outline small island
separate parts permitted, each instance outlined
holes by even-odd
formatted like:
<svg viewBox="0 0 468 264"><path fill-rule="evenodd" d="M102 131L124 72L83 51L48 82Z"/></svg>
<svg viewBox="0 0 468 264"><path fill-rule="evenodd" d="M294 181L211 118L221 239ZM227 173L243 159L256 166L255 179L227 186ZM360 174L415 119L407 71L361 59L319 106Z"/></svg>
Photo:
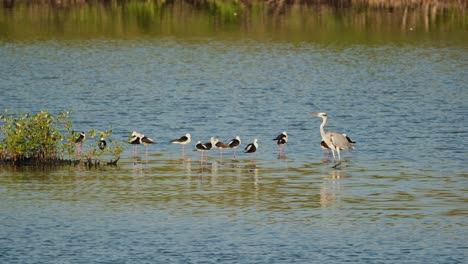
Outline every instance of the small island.
<svg viewBox="0 0 468 264"><path fill-rule="evenodd" d="M76 132L74 131L69 111L54 115L46 111L42 111L34 114L26 113L11 113L6 109L0 117L0 164L8 164L17 166L24 165L58 165L77 164L82 162L87 166L98 166L102 164L111 165L116 165L123 150L123 143L110 139L113 130L99 131L92 129L86 132ZM111 157L106 161L103 159ZM107 142L104 147L103 142Z"/></svg>

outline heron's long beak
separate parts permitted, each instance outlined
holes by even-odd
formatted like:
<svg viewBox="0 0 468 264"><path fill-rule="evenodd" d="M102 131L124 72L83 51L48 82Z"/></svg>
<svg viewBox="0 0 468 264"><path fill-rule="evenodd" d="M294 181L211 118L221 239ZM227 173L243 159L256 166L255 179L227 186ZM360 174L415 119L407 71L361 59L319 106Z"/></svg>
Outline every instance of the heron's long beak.
<svg viewBox="0 0 468 264"><path fill-rule="evenodd" d="M316 112L309 112L309 114L316 116L318 116L318 113Z"/></svg>

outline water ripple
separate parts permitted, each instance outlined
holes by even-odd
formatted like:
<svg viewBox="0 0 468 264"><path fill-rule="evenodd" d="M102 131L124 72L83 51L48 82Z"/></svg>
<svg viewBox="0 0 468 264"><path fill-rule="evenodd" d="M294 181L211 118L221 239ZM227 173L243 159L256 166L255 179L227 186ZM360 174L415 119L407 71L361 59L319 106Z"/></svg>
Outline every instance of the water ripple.
<svg viewBox="0 0 468 264"><path fill-rule="evenodd" d="M68 42L42 42L0 46L0 59L2 108L28 112L47 109L53 112L71 110L76 129L113 129L115 140L126 140L131 130L142 131L161 143L149 147L148 157L141 147L137 159L132 158L131 147L127 145L118 167L89 168L78 166L49 169L0 167L0 223L0 261L11 263L34 262L153 262L154 258L171 263L229 262L308 263L312 260L319 262L429 262L462 263L465 259L466 215L466 152L463 144L466 133L466 51L457 49L439 49L405 46L380 46L324 47L305 43L299 46L277 43L202 41L194 43L164 39L154 40ZM194 141L204 141L215 135L225 141L241 134L244 146L255 138L259 139L260 148L255 157L241 154L234 160L230 151L224 153L212 152L208 161L201 162L199 156L188 147L186 159L180 159L180 148L169 143L175 136L191 132ZM310 111L325 111L330 115L329 128L348 133L358 142L355 150L348 154L339 169L332 169L320 147L319 120L306 113ZM271 139L285 129L291 136L285 150L286 158L278 160L278 148Z"/></svg>

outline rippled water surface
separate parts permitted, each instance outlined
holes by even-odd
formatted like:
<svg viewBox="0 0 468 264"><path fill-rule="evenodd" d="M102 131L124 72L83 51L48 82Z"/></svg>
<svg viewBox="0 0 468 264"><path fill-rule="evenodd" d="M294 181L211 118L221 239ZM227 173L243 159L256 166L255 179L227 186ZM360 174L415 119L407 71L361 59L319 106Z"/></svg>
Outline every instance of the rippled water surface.
<svg viewBox="0 0 468 264"><path fill-rule="evenodd" d="M80 165L55 168L0 167L0 262L7 263L218 263L318 263L341 262L366 263L465 263L467 252L467 154L466 150L468 102L467 52L465 48L434 45L320 45L312 43L263 42L251 40L189 39L156 38L136 40L81 40L71 41L5 42L0 45L0 108L26 112L48 110L55 113L71 109L74 127L80 130L112 128L114 141L125 141L132 130L143 132L159 143L148 148L139 147L137 159L132 157L132 147L128 144L117 167L89 168ZM355 150L344 154L345 160L337 170L324 161L324 153L320 147L319 118L308 115L309 111L328 112L329 128L349 135L357 142ZM208 161L204 161L192 150L196 141L208 141L212 135L226 142L237 135L242 137L242 147L258 138L260 147L254 157L239 152L236 160L231 151L212 151ZM286 158L278 159L278 148L272 139L283 130L289 133L289 141L285 149ZM181 147L168 142L188 132L192 134L192 142L185 150L185 158L181 159Z"/></svg>

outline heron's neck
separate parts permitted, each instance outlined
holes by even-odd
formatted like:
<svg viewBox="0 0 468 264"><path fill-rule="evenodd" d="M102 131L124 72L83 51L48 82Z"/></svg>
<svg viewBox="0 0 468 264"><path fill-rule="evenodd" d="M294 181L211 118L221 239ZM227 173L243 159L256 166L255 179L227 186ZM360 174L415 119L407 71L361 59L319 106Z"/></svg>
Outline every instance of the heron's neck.
<svg viewBox="0 0 468 264"><path fill-rule="evenodd" d="M327 118L323 118L322 124L320 126L320 131L322 138L325 138L325 133L324 128L327 122Z"/></svg>

